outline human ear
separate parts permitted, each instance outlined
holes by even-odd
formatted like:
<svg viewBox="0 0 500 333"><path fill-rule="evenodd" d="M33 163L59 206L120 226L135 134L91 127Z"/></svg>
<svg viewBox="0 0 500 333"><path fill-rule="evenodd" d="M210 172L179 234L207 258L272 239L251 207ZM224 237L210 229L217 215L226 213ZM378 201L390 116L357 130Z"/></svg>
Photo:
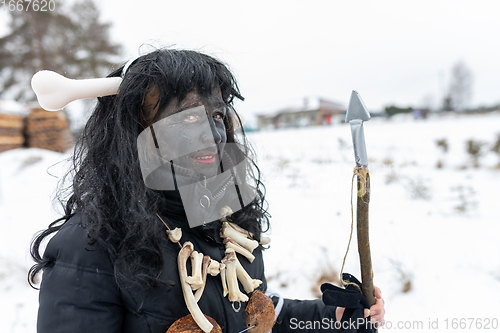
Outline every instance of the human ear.
<svg viewBox="0 0 500 333"><path fill-rule="evenodd" d="M144 96L141 108L141 115L140 119L141 123L144 127L148 127L153 123L155 118L158 113L159 103L159 90L157 86L153 84L150 84Z"/></svg>

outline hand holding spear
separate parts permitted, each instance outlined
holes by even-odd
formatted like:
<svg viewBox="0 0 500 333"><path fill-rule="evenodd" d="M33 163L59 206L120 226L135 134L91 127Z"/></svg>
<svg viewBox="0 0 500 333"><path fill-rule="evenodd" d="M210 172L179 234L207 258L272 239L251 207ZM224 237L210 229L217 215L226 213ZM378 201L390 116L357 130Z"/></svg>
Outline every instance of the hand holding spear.
<svg viewBox="0 0 500 333"><path fill-rule="evenodd" d="M357 177L357 229L358 251L360 257L360 261L362 282L362 292L369 302L370 306L375 304L376 300L374 295L373 276L369 238L369 233L368 212L370 197L370 178L368 170L368 162L364 135L363 122L370 120L371 117L359 95L356 91L352 91L346 115L345 122L350 124L354 148L356 166L354 170Z"/></svg>

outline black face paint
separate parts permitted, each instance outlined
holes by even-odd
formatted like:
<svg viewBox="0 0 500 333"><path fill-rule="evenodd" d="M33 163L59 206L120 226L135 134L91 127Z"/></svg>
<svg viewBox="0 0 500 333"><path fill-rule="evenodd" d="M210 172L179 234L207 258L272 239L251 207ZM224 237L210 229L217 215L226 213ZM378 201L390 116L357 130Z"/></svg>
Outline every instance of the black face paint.
<svg viewBox="0 0 500 333"><path fill-rule="evenodd" d="M234 212L243 208L255 198L254 189L246 184L247 161L242 149L235 143L227 143L227 136L224 121L228 111L219 91L215 89L213 94L204 97L192 91L179 103L175 100L170 103L160 115L160 119L144 130L137 139L138 155L145 185L153 190L178 190L180 194L189 224L192 228L222 218L221 208L227 206ZM241 156L233 161L230 156Z"/></svg>
<svg viewBox="0 0 500 333"><path fill-rule="evenodd" d="M162 113L164 117L153 125L155 134L162 158L170 161L179 166L193 171L206 177L213 177L219 172L220 158L227 141L226 129L224 123L227 109L220 95L217 91L206 97L193 92L189 93L184 100L177 104L176 101L172 101Z"/></svg>

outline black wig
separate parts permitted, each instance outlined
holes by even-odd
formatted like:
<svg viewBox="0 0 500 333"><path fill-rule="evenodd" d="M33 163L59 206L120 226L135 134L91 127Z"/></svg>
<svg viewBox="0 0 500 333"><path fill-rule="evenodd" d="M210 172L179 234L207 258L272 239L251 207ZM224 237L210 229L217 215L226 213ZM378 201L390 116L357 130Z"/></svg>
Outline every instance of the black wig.
<svg viewBox="0 0 500 333"><path fill-rule="evenodd" d="M63 191L58 192L60 201L64 203L64 216L50 224L48 228L37 235L32 245L31 254L36 263L29 272L29 282L33 285L36 274L52 263L40 255L40 245L45 238L58 230L77 212L81 212L90 242L98 243L115 261L115 277L149 286L157 284L163 261L160 243L165 236L164 227L156 215L158 211L159 194L145 186L140 169L137 148L137 137L144 128L151 125L157 115L153 110L162 110L175 97L179 102L191 91L195 90L202 95L209 95L214 88L219 88L223 99L232 112L228 112L224 120L227 132L227 142L238 142L245 149L244 153L252 163L249 168L249 173L256 187L257 198L249 205L232 215L234 221L253 233L258 239L262 231L268 228L268 215L265 208L264 187L260 180L260 172L253 159L245 134L235 135L233 123L242 124L233 107L234 97L242 99L235 78L226 66L218 60L195 51L183 50L161 49L140 57L127 69L117 95L100 97L93 113L89 119L75 147L72 167L73 180L66 201L62 197ZM155 105L146 105L147 95L156 92ZM122 74L123 66L108 76L116 77Z"/></svg>

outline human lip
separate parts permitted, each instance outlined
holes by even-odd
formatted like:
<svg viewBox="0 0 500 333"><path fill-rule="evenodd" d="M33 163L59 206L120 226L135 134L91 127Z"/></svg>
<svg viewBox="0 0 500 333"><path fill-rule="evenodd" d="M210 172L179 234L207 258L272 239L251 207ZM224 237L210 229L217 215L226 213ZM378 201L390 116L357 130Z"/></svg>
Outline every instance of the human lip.
<svg viewBox="0 0 500 333"><path fill-rule="evenodd" d="M214 163L215 161L215 154L205 154L203 155L191 157L194 161L201 163Z"/></svg>

